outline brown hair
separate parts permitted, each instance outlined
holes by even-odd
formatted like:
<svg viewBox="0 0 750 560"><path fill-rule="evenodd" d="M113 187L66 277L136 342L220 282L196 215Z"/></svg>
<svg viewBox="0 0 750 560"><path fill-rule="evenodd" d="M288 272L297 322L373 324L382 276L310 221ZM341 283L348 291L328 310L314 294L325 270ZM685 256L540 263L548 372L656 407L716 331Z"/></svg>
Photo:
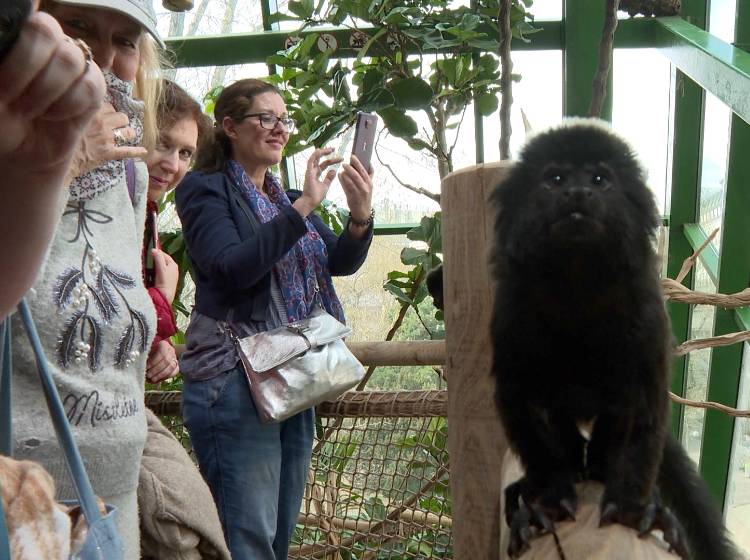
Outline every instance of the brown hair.
<svg viewBox="0 0 750 560"><path fill-rule="evenodd" d="M207 134L198 147L194 169L206 173L211 173L223 170L226 163L232 156L232 146L230 140L223 129L222 123L225 117L230 117L233 121L238 122L250 111L255 97L267 92L273 92L280 93L278 89L270 83L257 79L250 78L237 81L224 89L215 101L213 134Z"/></svg>
<svg viewBox="0 0 750 560"><path fill-rule="evenodd" d="M162 86L162 91L157 110L157 126L160 131L171 128L178 121L186 118L194 120L197 126L199 142L211 133L211 126L209 117L204 114L199 103L182 88L170 80L164 79Z"/></svg>

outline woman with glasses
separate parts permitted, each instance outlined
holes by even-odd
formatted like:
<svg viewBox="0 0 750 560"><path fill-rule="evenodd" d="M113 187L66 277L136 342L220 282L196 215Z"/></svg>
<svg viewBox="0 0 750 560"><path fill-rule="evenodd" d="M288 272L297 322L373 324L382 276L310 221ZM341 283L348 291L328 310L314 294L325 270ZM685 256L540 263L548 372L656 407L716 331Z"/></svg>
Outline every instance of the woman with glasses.
<svg viewBox="0 0 750 560"><path fill-rule="evenodd" d="M234 560L285 560L300 508L310 459L314 430L314 409L306 410L278 424L260 424L230 332L243 337L306 318L317 304L343 322L343 311L330 276L353 274L364 262L372 237L371 174L354 156L338 175L349 205L350 218L341 236L334 235L313 212L326 194L337 172L329 167L341 160L334 158L322 159L334 150L317 148L308 160L302 192L295 196L285 192L269 169L280 162L294 122L288 116L283 99L274 86L259 80L245 79L225 88L216 101L214 135L197 149L195 171L189 174L176 190L176 202L196 281L195 306L187 332L186 350L180 360L180 370L184 378L183 415L202 472L212 491L230 550Z"/></svg>

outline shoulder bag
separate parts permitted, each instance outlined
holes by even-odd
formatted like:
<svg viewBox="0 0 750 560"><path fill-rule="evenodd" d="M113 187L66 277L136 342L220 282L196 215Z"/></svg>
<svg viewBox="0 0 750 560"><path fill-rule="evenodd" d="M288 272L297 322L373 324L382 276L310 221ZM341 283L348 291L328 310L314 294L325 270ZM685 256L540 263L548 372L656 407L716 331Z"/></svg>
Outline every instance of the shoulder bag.
<svg viewBox="0 0 750 560"><path fill-rule="evenodd" d="M247 377L252 398L261 421L265 423L280 422L323 401L334 399L356 385L364 376L366 370L347 347L344 340L352 331L319 306L305 319L240 339L230 331ZM258 227L258 223L249 206L238 191L231 179L234 196L255 231Z"/></svg>

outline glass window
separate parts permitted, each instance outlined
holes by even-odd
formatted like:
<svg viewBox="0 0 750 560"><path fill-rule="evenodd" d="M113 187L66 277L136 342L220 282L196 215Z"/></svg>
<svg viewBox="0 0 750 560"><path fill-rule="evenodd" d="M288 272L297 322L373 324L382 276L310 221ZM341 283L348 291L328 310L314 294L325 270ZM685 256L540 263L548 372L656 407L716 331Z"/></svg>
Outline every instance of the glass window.
<svg viewBox="0 0 750 560"><path fill-rule="evenodd" d="M158 30L162 37L199 36L228 34L233 33L244 33L263 30L260 0L226 0L222 1L194 0L194 8L187 12L171 12L165 8L160 0L153 0L153 4L157 17Z"/></svg>
<svg viewBox="0 0 750 560"><path fill-rule="evenodd" d="M727 160L729 147L729 129L731 122L731 111L717 98L706 91L701 181L700 186L699 223L707 235L722 225L726 187ZM718 252L720 246L722 233L721 229L712 243Z"/></svg>
<svg viewBox="0 0 750 560"><path fill-rule="evenodd" d="M711 0L710 5L709 30L710 33L720 38L727 43L732 43L734 39L735 20L737 0Z"/></svg>
<svg viewBox="0 0 750 560"><path fill-rule="evenodd" d="M560 51L521 51L512 53L513 65L513 73L522 76L519 82L513 82L513 103L511 109L511 123L512 131L510 148L511 157L515 157L526 138L522 110L532 130L537 131L559 123L562 118L562 56ZM484 144L485 162L497 161L499 157L500 128L498 111L484 119ZM473 134L473 123L467 123L466 131L468 138L464 151L474 150ZM466 161L466 166L474 163L474 156L472 152L470 161ZM538 7L536 2L532 8Z"/></svg>
<svg viewBox="0 0 750 560"><path fill-rule="evenodd" d="M613 60L613 126L616 131L628 140L635 149L647 174L647 182L654 194L659 212L665 214L668 170L669 126L671 113L670 102L671 71L669 62L656 51L652 49L619 49L614 51Z"/></svg>
<svg viewBox="0 0 750 560"><path fill-rule="evenodd" d="M726 525L731 532L735 542L746 554L750 556L750 418L735 418L734 437L727 489L726 506ZM750 409L750 347L746 342L743 346L743 360L738 403L738 408L742 410Z"/></svg>
<svg viewBox="0 0 750 560"><path fill-rule="evenodd" d="M687 358L687 371L685 397L692 400L705 400L707 395L711 354L711 347L691 352ZM683 412L683 419L682 442L691 458L699 464L705 420L705 409L686 406ZM690 339L704 338L712 336L715 313L715 306L697 305L692 308L691 318ZM695 281L694 290L703 292L715 293L716 289L702 263L698 261L695 266Z"/></svg>

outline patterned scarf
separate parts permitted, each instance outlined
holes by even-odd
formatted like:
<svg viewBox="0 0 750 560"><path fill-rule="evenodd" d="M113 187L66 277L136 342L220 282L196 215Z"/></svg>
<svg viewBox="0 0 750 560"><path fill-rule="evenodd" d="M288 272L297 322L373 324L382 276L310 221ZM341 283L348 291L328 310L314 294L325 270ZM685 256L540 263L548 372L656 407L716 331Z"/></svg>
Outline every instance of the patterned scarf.
<svg viewBox="0 0 750 560"><path fill-rule="evenodd" d="M310 221L305 219L307 231L283 257L274 265L273 270L284 300L289 322L305 319L312 311L316 303L320 302L325 310L343 323L345 319L341 304L335 292L328 265L328 255L326 245ZM261 195L254 184L241 165L234 160L229 160L227 167L230 178L238 185L255 216L262 223L267 223L276 217L284 206L291 206L291 202L276 178L270 172L266 172L265 183L268 199Z"/></svg>

